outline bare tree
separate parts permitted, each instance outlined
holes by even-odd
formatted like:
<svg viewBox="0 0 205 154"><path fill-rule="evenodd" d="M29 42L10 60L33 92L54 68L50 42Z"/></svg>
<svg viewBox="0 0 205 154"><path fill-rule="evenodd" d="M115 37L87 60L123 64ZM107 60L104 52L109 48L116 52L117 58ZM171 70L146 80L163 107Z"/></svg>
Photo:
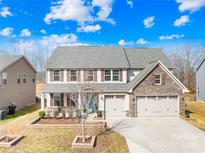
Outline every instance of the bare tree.
<svg viewBox="0 0 205 154"><path fill-rule="evenodd" d="M73 87L75 87L74 89L76 90L70 89L68 91L67 96L70 97L70 101L72 101L75 105L77 107L78 113L77 111L78 117L81 121L81 131L83 139L83 142L87 141L86 140L85 126L85 122L88 115L88 110L87 112L86 106L88 102L88 96L94 97L94 95L98 94L98 90L94 88L93 88L91 83L86 83L88 84L84 84L84 86L80 88L76 86ZM73 91L75 92L72 92Z"/></svg>
<svg viewBox="0 0 205 154"><path fill-rule="evenodd" d="M196 79L195 70L202 55L201 49L200 48L195 46L192 43L188 42L190 43L185 43L185 44L181 46L176 48L176 53L173 54L169 56L170 58L177 68L177 73L175 72L179 79L191 90L195 90L195 81Z"/></svg>

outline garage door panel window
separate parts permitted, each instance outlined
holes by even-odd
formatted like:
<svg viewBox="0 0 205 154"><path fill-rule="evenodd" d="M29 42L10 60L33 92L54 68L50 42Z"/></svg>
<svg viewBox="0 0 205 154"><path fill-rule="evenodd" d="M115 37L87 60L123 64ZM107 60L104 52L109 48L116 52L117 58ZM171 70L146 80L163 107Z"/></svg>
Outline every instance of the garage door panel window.
<svg viewBox="0 0 205 154"><path fill-rule="evenodd" d="M167 99L167 96L158 96L158 99Z"/></svg>
<svg viewBox="0 0 205 154"><path fill-rule="evenodd" d="M156 96L148 96L147 99L156 99Z"/></svg>
<svg viewBox="0 0 205 154"><path fill-rule="evenodd" d="M178 99L178 96L169 96L169 99Z"/></svg>
<svg viewBox="0 0 205 154"><path fill-rule="evenodd" d="M114 97L114 95L105 95L105 99L113 99Z"/></svg>
<svg viewBox="0 0 205 154"><path fill-rule="evenodd" d="M125 99L125 95L116 95L116 99Z"/></svg>
<svg viewBox="0 0 205 154"><path fill-rule="evenodd" d="M137 99L146 99L146 97L144 96L137 96Z"/></svg>

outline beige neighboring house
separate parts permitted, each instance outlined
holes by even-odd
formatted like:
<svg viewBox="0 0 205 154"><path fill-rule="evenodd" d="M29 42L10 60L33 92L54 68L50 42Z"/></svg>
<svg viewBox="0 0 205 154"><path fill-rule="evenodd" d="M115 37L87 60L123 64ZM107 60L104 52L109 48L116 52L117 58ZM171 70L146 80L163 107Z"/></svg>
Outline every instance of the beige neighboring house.
<svg viewBox="0 0 205 154"><path fill-rule="evenodd" d="M36 71L34 68L24 56L18 55L12 56L14 55L7 55L3 56L0 56L0 109L6 109L10 104L10 102L15 102L17 109L19 109L25 106L27 106L34 103L35 101L35 77Z"/></svg>

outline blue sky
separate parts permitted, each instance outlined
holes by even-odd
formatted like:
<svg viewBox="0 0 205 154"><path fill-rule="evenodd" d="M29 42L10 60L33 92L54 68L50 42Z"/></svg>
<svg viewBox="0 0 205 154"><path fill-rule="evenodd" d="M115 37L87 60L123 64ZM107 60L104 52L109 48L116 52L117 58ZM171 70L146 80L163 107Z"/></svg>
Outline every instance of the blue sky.
<svg viewBox="0 0 205 154"><path fill-rule="evenodd" d="M205 0L20 0L0 0L0 46L5 46L12 42L23 40L27 46L34 45L40 45L46 47L53 48L58 45L119 45L129 47L165 47L170 45L177 45L186 41L191 41L199 43L205 41Z"/></svg>

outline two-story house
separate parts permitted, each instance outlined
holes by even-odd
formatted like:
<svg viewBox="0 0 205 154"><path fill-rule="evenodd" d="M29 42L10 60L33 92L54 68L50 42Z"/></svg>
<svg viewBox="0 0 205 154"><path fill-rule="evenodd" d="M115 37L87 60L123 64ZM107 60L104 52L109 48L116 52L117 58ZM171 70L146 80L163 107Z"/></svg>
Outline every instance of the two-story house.
<svg viewBox="0 0 205 154"><path fill-rule="evenodd" d="M160 49L138 48L128 48L108 46L78 46L72 47L66 46L56 47L55 50L48 60L46 66L47 74L46 72L47 82L42 91L41 109L45 111L45 108L58 106L67 107L74 105L70 96L69 93L77 93L80 102L80 97L81 91L90 93L94 93L93 97L98 111L102 111L106 117L122 117L129 116L133 117L146 116L179 116L179 105L182 94L187 91L186 87L172 74L174 67L164 53Z"/></svg>
<svg viewBox="0 0 205 154"><path fill-rule="evenodd" d="M9 106L11 102L15 102L17 109L19 109L25 106L27 106L35 102L35 77L36 71L26 58L23 56L18 55L14 56L10 55L3 55L5 56L0 56L0 109L5 109Z"/></svg>

